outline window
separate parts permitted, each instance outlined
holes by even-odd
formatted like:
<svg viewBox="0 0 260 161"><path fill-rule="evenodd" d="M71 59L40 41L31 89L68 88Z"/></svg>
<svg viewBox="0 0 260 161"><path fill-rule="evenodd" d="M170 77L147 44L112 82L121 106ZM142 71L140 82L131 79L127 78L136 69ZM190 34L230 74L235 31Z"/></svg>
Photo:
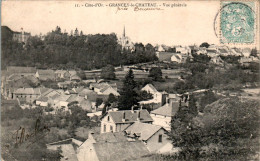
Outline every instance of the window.
<svg viewBox="0 0 260 161"><path fill-rule="evenodd" d="M113 132L113 128L114 127L110 126L110 131Z"/></svg>
<svg viewBox="0 0 260 161"><path fill-rule="evenodd" d="M108 115L107 120L108 121L110 121L110 117Z"/></svg>
<svg viewBox="0 0 260 161"><path fill-rule="evenodd" d="M163 142L162 141L162 135L160 133L158 140L159 143Z"/></svg>
<svg viewBox="0 0 260 161"><path fill-rule="evenodd" d="M102 131L106 132L106 125L104 125L104 130Z"/></svg>

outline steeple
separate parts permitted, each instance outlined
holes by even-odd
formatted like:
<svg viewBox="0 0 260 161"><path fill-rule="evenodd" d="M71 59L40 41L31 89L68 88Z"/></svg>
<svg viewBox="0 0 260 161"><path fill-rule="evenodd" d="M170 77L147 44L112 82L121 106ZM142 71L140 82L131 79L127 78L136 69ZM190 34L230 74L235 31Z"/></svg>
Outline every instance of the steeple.
<svg viewBox="0 0 260 161"><path fill-rule="evenodd" d="M123 33L123 37L125 37L125 27L124 25Z"/></svg>

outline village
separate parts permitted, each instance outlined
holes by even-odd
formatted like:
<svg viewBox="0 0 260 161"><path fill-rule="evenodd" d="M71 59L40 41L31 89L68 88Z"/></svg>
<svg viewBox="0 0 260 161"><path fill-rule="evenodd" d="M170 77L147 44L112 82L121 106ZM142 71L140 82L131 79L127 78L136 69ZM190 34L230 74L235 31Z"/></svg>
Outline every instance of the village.
<svg viewBox="0 0 260 161"><path fill-rule="evenodd" d="M39 107L44 110L45 115L55 115L62 113L70 112L70 107L75 105L80 107L87 112L87 117L97 117L100 122L98 125L99 130L91 131L89 129L86 141L81 141L74 138L69 138L53 142L47 144L48 149L54 150L61 149L64 160L109 160L118 158L127 160L133 158L139 158L147 156L154 153L163 154L169 154L178 152L179 148L174 148L167 135L171 130L171 120L182 106L188 106L189 94L202 94L209 89L200 89L182 94L159 91L150 83L142 87L140 91L145 91L153 96L151 99L143 100L139 102L139 108L134 107L130 110L118 110L118 108L108 108L104 102L111 96L119 98L120 94L117 83L121 80L115 81L104 80L100 76L101 70L85 71L84 81L80 72L75 70L64 70L38 69L35 67L30 67L8 66L6 71L2 71L2 85L1 87L2 99L11 100L15 100L22 109L30 109ZM239 63L243 64L259 61L259 57L252 57L249 50L229 49L219 48L211 44L208 48L184 47L176 47L176 53L168 52L160 45L156 54L161 64L146 63L128 66L122 66L115 69L116 77L123 77L131 68L136 76L147 77L150 69L153 67L158 67L162 68L162 76L172 79L182 79L180 76L181 69L171 69L167 66L178 63L176 64L186 63L187 59L192 62L193 58L190 53L194 52L207 55L212 58L210 63L217 65L220 69L224 67L225 63L220 57L230 55L241 56ZM260 92L254 93L252 87L259 88L259 84L256 81L255 84L245 84L244 97L258 97ZM238 96L237 92L232 92L228 95ZM223 95L223 92L214 91L215 94ZM145 105L150 105L151 109L147 110ZM104 107L106 112L102 114ZM98 100L102 100L98 104ZM170 73L175 70L175 73ZM49 84L43 82L50 82ZM44 84L48 85L47 88ZM86 79L87 77L92 79Z"/></svg>
<svg viewBox="0 0 260 161"><path fill-rule="evenodd" d="M4 121L3 126L7 129L3 135L10 140L8 131L15 131L9 126L15 124L16 119L21 121L21 125L33 130L34 126L29 126L28 122L32 124L35 118L40 119L48 125L49 130L42 145L50 151L49 155L58 155L56 160L83 161L139 160L159 160L155 157L180 154L184 151L182 147L175 146L178 142L172 139L179 127L183 127L179 122L185 122L183 130L191 130L193 122L200 124L199 120L209 113L206 109L212 106L219 106L229 101L239 102L257 101L260 95L259 72L259 50L250 48L240 48L204 43L200 45L192 45L186 46L176 45L168 46L163 44L154 46L150 45L134 44L127 35L124 27L122 36L116 38L113 34L107 35L107 39L115 41L120 49L119 56L125 56L125 61L100 64L102 56L94 57L92 61L88 61L77 65L77 61L81 60L81 56L78 56L76 61L72 62L64 59L64 63L51 62L52 58L47 58L42 64L40 59L35 65L15 65L14 58L19 63L19 58L5 56L12 61L6 61L1 73L1 103ZM56 41L55 36L63 36L69 39L81 41L85 44L90 37L85 35L77 29L68 37L68 33L62 33L59 27L49 35L36 37L36 42L32 39L30 33L24 32L14 32L9 28L5 26L1 29L11 33L11 43L16 43L20 46L19 50L30 53L34 49L39 51L29 58L39 56L43 44L54 50L52 38ZM31 44L38 42L45 42L34 48ZM24 144L16 141L13 146L24 146ZM98 51L101 47L92 47ZM104 51L109 50L105 44ZM14 157L5 154L6 158ZM11 143L5 142L9 148ZM71 59L75 57L73 52ZM46 156L38 156L43 159ZM97 38L103 37L98 34ZM63 58L56 55L59 59Z"/></svg>

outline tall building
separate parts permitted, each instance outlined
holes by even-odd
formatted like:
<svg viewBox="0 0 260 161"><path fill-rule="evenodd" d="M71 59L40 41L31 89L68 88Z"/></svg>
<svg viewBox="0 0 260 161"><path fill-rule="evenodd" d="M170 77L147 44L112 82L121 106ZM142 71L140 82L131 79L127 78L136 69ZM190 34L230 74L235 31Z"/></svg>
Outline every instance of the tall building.
<svg viewBox="0 0 260 161"><path fill-rule="evenodd" d="M128 36L126 36L125 28L124 26L122 37L120 37L118 42L122 47L122 49L130 50L134 50L134 44L133 44Z"/></svg>
<svg viewBox="0 0 260 161"><path fill-rule="evenodd" d="M20 43L26 43L28 39L31 35L32 34L23 31L23 29L22 27L20 32L18 32L14 31L13 34L13 39L14 41L18 41Z"/></svg>

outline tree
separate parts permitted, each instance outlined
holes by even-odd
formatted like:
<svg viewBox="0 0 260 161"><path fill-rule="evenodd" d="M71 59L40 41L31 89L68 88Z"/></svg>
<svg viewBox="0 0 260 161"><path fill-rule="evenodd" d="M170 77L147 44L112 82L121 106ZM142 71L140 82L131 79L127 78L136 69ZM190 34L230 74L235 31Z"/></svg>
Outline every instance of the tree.
<svg viewBox="0 0 260 161"><path fill-rule="evenodd" d="M149 72L149 75L147 76L151 77L156 81L163 79L162 78L162 72L160 68L158 67L152 67Z"/></svg>
<svg viewBox="0 0 260 161"><path fill-rule="evenodd" d="M108 66L102 68L101 74L101 78L106 79L111 79L109 80L114 79L116 78L115 71L115 70L114 66L110 65L106 65Z"/></svg>
<svg viewBox="0 0 260 161"><path fill-rule="evenodd" d="M204 47L208 48L210 45L206 42L205 42L201 44L200 47Z"/></svg>
<svg viewBox="0 0 260 161"><path fill-rule="evenodd" d="M218 99L212 91L207 91L205 92L204 93L204 97L203 95L200 99L200 106L199 111L202 112L203 112L205 107L207 107L205 106L214 102Z"/></svg>
<svg viewBox="0 0 260 161"><path fill-rule="evenodd" d="M255 48L251 50L251 54L249 55L256 57L257 57L257 49Z"/></svg>
<svg viewBox="0 0 260 161"><path fill-rule="evenodd" d="M96 105L95 103L96 107L97 108L103 103L103 99L101 98L96 98Z"/></svg>
<svg viewBox="0 0 260 161"><path fill-rule="evenodd" d="M259 128L260 122L259 103L258 101L248 100L242 102L237 98L233 97L231 98L224 98L214 102L206 107L204 110L204 115L192 115L189 111L189 109L180 109L172 120L172 130L169 135L175 147L179 147L182 151L173 159L186 160L255 160L253 157L257 155L259 144Z"/></svg>
<svg viewBox="0 0 260 161"><path fill-rule="evenodd" d="M120 94L118 106L120 110L130 110L132 106L137 105L138 105L138 102L137 97L138 97L135 87L136 89L136 83L134 79L134 75L132 69L130 69L127 73L123 82L123 87L121 91L120 90Z"/></svg>

